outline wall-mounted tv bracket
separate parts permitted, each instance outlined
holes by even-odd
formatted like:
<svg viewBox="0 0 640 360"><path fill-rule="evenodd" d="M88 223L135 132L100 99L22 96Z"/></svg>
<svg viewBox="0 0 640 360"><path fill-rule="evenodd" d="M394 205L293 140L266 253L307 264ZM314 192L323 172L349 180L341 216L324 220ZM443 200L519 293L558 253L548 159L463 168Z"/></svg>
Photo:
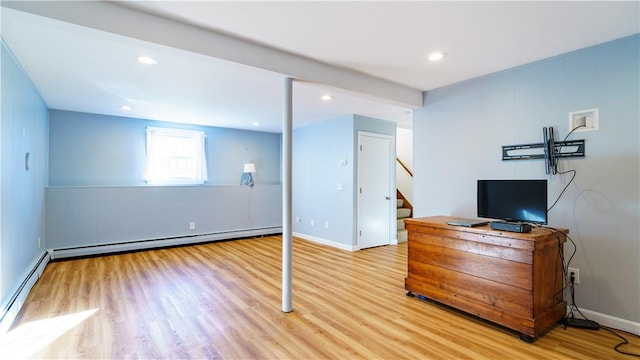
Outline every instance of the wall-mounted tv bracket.
<svg viewBox="0 0 640 360"><path fill-rule="evenodd" d="M585 140L578 140L560 141L556 142L554 139L554 132L552 127L548 128L544 127L543 132L544 143L527 144L502 146L502 160L520 160L541 159L545 159L546 171L547 174L557 174L557 158L585 157Z"/></svg>

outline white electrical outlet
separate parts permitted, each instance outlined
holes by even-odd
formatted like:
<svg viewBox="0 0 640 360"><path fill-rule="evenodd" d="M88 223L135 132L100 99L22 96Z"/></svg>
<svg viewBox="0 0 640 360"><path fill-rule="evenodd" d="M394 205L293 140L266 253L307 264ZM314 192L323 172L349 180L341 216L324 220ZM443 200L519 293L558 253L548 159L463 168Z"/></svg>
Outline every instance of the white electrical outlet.
<svg viewBox="0 0 640 360"><path fill-rule="evenodd" d="M574 280L574 284L579 284L580 282L579 269L575 268L568 268L569 280L571 277L573 273Z"/></svg>
<svg viewBox="0 0 640 360"><path fill-rule="evenodd" d="M310 225L312 228L315 224L315 223L314 219L311 219L310 221Z"/></svg>
<svg viewBox="0 0 640 360"><path fill-rule="evenodd" d="M325 229L328 229L329 227L329 222L327 221L325 221L324 226Z"/></svg>
<svg viewBox="0 0 640 360"><path fill-rule="evenodd" d="M189 228L190 230L194 230L196 229L196 225L195 222L190 222L189 224Z"/></svg>
<svg viewBox="0 0 640 360"><path fill-rule="evenodd" d="M296 223L301 223L301 217L297 216L296 217Z"/></svg>

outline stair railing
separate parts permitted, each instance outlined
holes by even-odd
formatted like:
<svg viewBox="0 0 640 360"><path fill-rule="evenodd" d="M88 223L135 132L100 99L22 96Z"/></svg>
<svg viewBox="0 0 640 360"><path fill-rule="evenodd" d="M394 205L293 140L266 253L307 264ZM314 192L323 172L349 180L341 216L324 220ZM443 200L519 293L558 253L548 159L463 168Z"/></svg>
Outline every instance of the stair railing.
<svg viewBox="0 0 640 360"><path fill-rule="evenodd" d="M413 177L413 173L412 172L402 160L398 158L396 158L397 163L412 177Z"/></svg>
<svg viewBox="0 0 640 360"><path fill-rule="evenodd" d="M396 168L396 183L398 195L398 199L402 199L405 203L405 207L412 208L413 196L413 174L411 170L398 158L396 158L397 165Z"/></svg>

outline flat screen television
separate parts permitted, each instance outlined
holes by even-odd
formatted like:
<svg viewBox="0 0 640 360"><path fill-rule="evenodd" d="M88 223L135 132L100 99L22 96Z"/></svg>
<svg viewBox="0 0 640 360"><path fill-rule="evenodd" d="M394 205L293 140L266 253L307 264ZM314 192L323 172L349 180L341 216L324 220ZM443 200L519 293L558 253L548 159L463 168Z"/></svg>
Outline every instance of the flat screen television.
<svg viewBox="0 0 640 360"><path fill-rule="evenodd" d="M477 213L478 217L503 220L509 222L518 222L540 224L547 224L547 180L477 180Z"/></svg>

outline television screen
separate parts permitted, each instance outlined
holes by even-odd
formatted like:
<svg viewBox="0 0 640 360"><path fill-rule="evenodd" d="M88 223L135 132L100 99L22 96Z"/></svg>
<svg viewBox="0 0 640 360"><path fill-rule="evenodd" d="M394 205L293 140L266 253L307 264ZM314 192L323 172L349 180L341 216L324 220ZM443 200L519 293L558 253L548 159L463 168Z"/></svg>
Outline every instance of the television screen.
<svg viewBox="0 0 640 360"><path fill-rule="evenodd" d="M520 222L540 224L547 224L547 180L478 180L477 185L477 213L478 217L497 219L513 222Z"/></svg>

